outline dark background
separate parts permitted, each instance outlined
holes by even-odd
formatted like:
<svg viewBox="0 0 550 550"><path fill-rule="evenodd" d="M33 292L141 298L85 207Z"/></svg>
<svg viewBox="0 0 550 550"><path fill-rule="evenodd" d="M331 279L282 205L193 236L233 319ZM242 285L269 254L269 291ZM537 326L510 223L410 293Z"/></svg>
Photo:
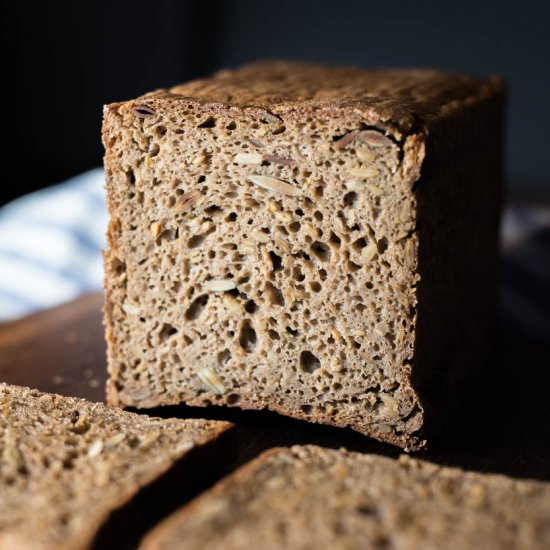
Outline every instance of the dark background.
<svg viewBox="0 0 550 550"><path fill-rule="evenodd" d="M20 1L3 1L3 80L8 96L3 106L5 133L9 136L6 161L17 168L17 180L4 178L0 191L0 204L29 191L54 183L101 163L102 150L100 142L101 107L103 103L130 98L151 90L207 74L216 69L263 57L277 57L380 66L424 66L466 71L476 74L501 73L508 79L510 92L507 173L511 197L550 202L550 180L546 163L550 153L547 137L550 126L550 56L549 3L541 1L513 2L486 2L467 0L452 3L422 0L412 2L317 0L284 0L276 2L245 0L222 1L126 0Z"/></svg>

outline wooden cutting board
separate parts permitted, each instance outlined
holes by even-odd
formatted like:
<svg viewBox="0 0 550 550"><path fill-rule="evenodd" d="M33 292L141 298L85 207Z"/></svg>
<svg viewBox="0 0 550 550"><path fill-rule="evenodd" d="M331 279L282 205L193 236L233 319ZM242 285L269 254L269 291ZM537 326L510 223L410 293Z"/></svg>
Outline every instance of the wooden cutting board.
<svg viewBox="0 0 550 550"><path fill-rule="evenodd" d="M430 443L429 449L417 456L439 463L481 471L498 472L521 477L550 480L550 342L537 341L510 327L501 326L488 377L467 395L457 395L463 406L458 413L460 418L448 418L448 432ZM0 324L0 380L52 392L100 401L104 399L104 387L106 376L105 346L101 321L102 295L92 294L66 305L42 312L12 323ZM153 410L153 414L165 416L202 417L230 420L237 423L237 459L227 466L229 471L267 448L279 445L302 444L317 444L335 448L343 446L351 450L397 456L399 450L348 430L309 424L267 412L242 411L218 407L205 409L180 406ZM458 425L465 426L458 433L454 427Z"/></svg>

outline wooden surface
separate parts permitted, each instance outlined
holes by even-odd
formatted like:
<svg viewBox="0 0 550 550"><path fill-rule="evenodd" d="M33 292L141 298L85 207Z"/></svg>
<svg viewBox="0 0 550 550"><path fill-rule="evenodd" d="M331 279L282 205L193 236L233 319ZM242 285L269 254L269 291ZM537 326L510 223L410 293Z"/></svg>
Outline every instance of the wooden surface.
<svg viewBox="0 0 550 550"><path fill-rule="evenodd" d="M485 376L480 376L479 384L468 393L456 396L461 405L457 418L449 418L447 432L430 441L429 449L416 456L442 464L453 465L480 471L499 472L521 477L550 479L550 399L548 392L550 381L550 343L537 341L509 327L501 326L492 361ZM0 380L53 392L103 401L106 363L101 314L102 296L89 295L75 302L11 323L0 325ZM228 471L269 447L299 443L312 443L336 448L342 446L352 450L397 456L400 451L349 430L313 425L266 412L242 411L217 407L203 409L180 406L147 411L162 416L190 416L226 419L237 423L237 458L227 465Z"/></svg>

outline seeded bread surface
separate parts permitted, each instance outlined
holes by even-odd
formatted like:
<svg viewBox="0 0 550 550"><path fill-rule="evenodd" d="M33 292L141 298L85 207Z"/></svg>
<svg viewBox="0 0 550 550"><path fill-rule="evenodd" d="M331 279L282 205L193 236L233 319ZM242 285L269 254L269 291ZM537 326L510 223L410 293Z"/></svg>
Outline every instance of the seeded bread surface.
<svg viewBox="0 0 550 550"><path fill-rule="evenodd" d="M43 393L32 389L0 384L0 549L78 549L90 547L98 531L111 512L125 504L141 489L166 472L192 450L216 439L230 427L229 423L201 420L160 419L127 412L78 399Z"/></svg>
<svg viewBox="0 0 550 550"><path fill-rule="evenodd" d="M254 548L260 543L266 549L289 548L295 549L324 548L464 549L471 548L498 549L541 549L550 546L550 485L542 482L517 480L498 475L486 475L447 468L402 456L398 461L382 457L306 446L269 451L160 524L144 540L141 550L169 550L183 548Z"/></svg>
<svg viewBox="0 0 550 550"><path fill-rule="evenodd" d="M109 402L118 406L147 407L184 402L193 405L222 404L254 409L266 408L301 419L346 427L411 450L422 446L425 408L442 418L441 407L460 373L470 372L487 345L494 294L497 228L500 203L503 85L499 78L482 79L430 70L373 70L275 62L254 65L105 107L103 134L108 202L111 218L105 262L106 309L105 319L109 356Z"/></svg>

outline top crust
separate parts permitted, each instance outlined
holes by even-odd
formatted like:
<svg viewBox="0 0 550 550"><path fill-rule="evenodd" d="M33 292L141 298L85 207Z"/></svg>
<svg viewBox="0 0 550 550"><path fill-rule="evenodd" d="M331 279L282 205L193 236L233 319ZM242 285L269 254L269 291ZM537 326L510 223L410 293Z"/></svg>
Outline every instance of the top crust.
<svg viewBox="0 0 550 550"><path fill-rule="evenodd" d="M209 77L147 94L135 101L146 99L193 100L222 108L257 108L268 111L275 115L282 115L291 111L333 115L339 111L356 111L372 124L387 127L399 139L401 133L425 127L430 119L441 116L473 100L479 100L503 89L503 80L496 76L480 79L468 75L427 69L366 69L350 66L327 66L318 64L282 61L266 61L247 65L235 70L223 70Z"/></svg>

